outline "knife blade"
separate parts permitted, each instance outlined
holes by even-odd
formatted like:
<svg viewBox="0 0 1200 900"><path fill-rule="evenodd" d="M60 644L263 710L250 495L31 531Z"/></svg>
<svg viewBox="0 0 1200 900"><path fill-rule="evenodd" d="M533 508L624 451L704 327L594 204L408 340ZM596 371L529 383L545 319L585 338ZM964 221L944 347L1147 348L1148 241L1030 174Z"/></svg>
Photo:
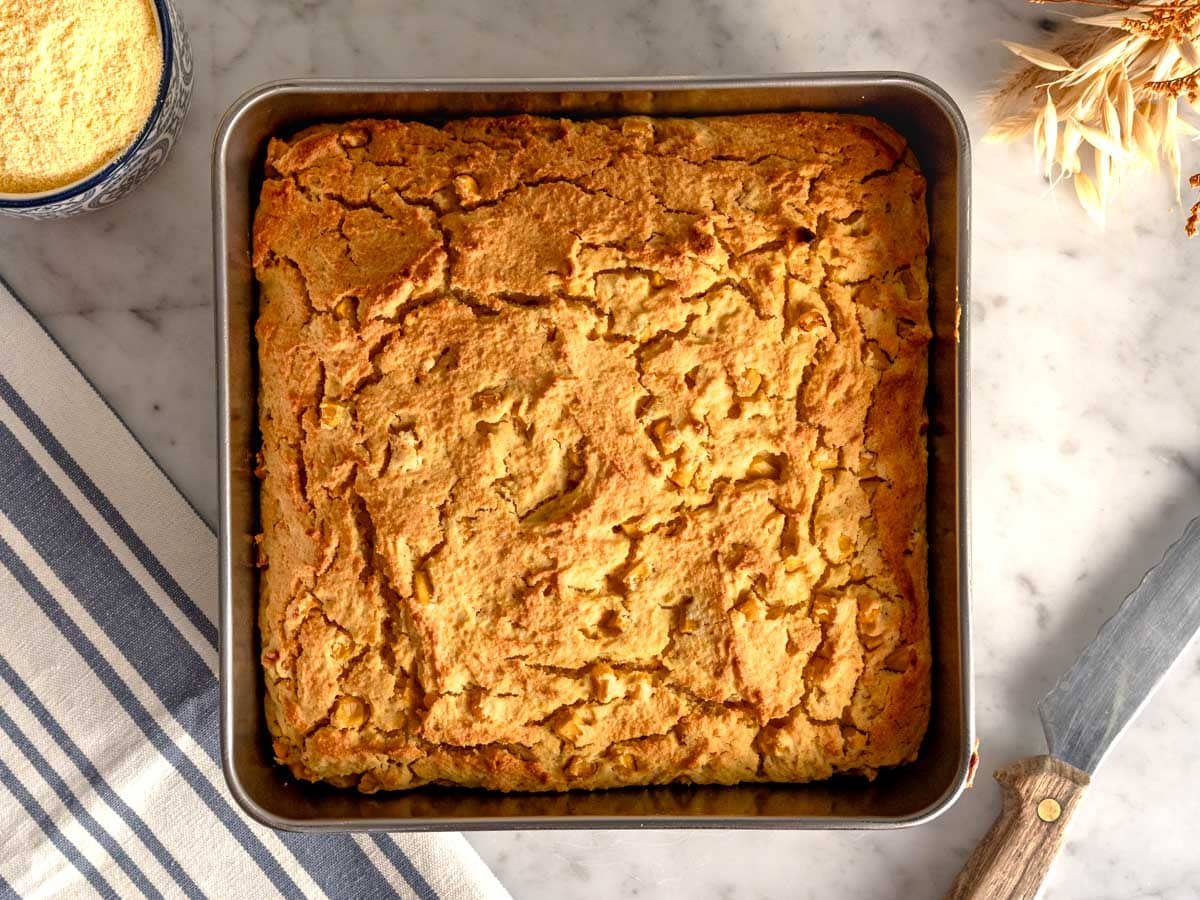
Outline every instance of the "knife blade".
<svg viewBox="0 0 1200 900"><path fill-rule="evenodd" d="M1200 627L1200 517L1191 521L1180 539L1167 550L1162 561L1152 568L1038 706L1051 756L1093 774L1110 747L1139 712Z"/></svg>
<svg viewBox="0 0 1200 900"><path fill-rule="evenodd" d="M1093 774L1110 748L1136 716L1200 629L1200 516L1189 523L1182 534L1121 605L1038 706L1050 754L1021 760L994 773L1004 792L1000 816L970 856L946 897L953 898L1033 898L1037 893L1064 839L1066 827Z"/></svg>

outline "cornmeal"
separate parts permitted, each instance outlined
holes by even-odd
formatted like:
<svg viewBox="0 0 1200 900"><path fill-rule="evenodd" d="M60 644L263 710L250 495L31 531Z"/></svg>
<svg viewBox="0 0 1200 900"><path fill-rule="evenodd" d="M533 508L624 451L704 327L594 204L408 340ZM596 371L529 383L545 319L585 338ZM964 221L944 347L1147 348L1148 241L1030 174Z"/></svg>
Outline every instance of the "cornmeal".
<svg viewBox="0 0 1200 900"><path fill-rule="evenodd" d="M0 192L31 193L63 186L95 172L130 145L146 123L156 99L163 65L163 52L155 12L148 0L1 0L0 5Z"/></svg>
<svg viewBox="0 0 1200 900"><path fill-rule="evenodd" d="M535 791L683 782L808 781L846 772L867 775L914 758L927 724L930 694L925 541L927 318L925 183L901 137L874 119L819 113L688 119L627 118L579 122L524 117L453 120L442 127L384 120L320 126L269 146L252 254L260 284L261 624L267 715L277 758L298 777L373 791L434 783Z"/></svg>

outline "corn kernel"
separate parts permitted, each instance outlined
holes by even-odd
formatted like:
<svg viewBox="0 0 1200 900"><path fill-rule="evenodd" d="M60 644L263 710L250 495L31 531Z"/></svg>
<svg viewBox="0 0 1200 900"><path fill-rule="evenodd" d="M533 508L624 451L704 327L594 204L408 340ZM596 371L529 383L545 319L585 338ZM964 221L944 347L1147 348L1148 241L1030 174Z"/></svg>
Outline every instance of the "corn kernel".
<svg viewBox="0 0 1200 900"><path fill-rule="evenodd" d="M337 402L326 400L322 400L319 405L319 410L320 424L322 428L331 429L336 427L343 423L347 417L347 413L345 405Z"/></svg>
<svg viewBox="0 0 1200 900"><path fill-rule="evenodd" d="M331 655L335 660L344 661L355 655L356 647L354 643L351 639L344 637L331 643Z"/></svg>
<svg viewBox="0 0 1200 900"><path fill-rule="evenodd" d="M836 614L837 604L837 599L830 595L820 595L813 600L811 614L813 619L820 624L827 624L833 620Z"/></svg>
<svg viewBox="0 0 1200 900"><path fill-rule="evenodd" d="M766 609L765 605L757 595L751 593L734 608L739 612L749 621L760 621L766 618Z"/></svg>
<svg viewBox="0 0 1200 900"><path fill-rule="evenodd" d="M635 700L643 702L649 700L653 693L653 686L650 680L647 676L643 675L634 682L632 690L627 693Z"/></svg>
<svg viewBox="0 0 1200 900"><path fill-rule="evenodd" d="M554 730L561 739L574 744L582 737L583 730L577 722L572 718L566 718L555 726Z"/></svg>
<svg viewBox="0 0 1200 900"><path fill-rule="evenodd" d="M780 465L777 459L768 454L760 454L751 460L746 473L746 478L764 478L777 479L780 474Z"/></svg>
<svg viewBox="0 0 1200 900"><path fill-rule="evenodd" d="M585 468L585 461L582 452L576 447L570 447L565 454L565 462L570 473L579 474Z"/></svg>
<svg viewBox="0 0 1200 900"><path fill-rule="evenodd" d="M881 634L873 634L865 632L860 632L860 640L863 646L867 650L874 650L881 646L885 640L885 635Z"/></svg>
<svg viewBox="0 0 1200 900"><path fill-rule="evenodd" d="M564 770L568 777L575 778L585 778L595 774L598 768L597 763L588 761L581 757L576 756L570 759L565 766Z"/></svg>
<svg viewBox="0 0 1200 900"><path fill-rule="evenodd" d="M828 469L837 468L840 461L840 451L835 448L831 448L823 445L814 450L812 457L812 462L815 467L819 469Z"/></svg>
<svg viewBox="0 0 1200 900"><path fill-rule="evenodd" d="M665 452L665 447L672 436L674 430L667 419L658 419L649 426L650 435L660 452Z"/></svg>
<svg viewBox="0 0 1200 900"><path fill-rule="evenodd" d="M334 311L335 317L341 320L349 320L353 318L355 313L355 302L351 297L346 297L339 301L335 307Z"/></svg>
<svg viewBox="0 0 1200 900"><path fill-rule="evenodd" d="M593 666L591 671L592 687L595 698L602 703L607 703L619 696L623 692L620 679L610 665L602 663Z"/></svg>
<svg viewBox="0 0 1200 900"><path fill-rule="evenodd" d="M474 202L479 199L478 183L475 178L469 175L464 174L454 177L453 184L456 193L460 202L467 203Z"/></svg>
<svg viewBox="0 0 1200 900"><path fill-rule="evenodd" d="M426 605L431 602L433 591L432 583L429 575L427 571L423 569L419 569L413 572L414 594L417 603L421 605Z"/></svg>
<svg viewBox="0 0 1200 900"><path fill-rule="evenodd" d="M748 369L744 374L736 392L739 397L746 398L750 397L757 393L762 384L763 379L761 374L756 370L752 369Z"/></svg>
<svg viewBox="0 0 1200 900"><path fill-rule="evenodd" d="M670 480L680 488L685 488L691 484L696 472L696 463L689 461L681 461L676 466L673 472L668 476Z"/></svg>
<svg viewBox="0 0 1200 900"><path fill-rule="evenodd" d="M632 138L651 142L654 138L654 127L650 120L644 117L639 116L635 117L626 117L619 120L622 133Z"/></svg>
<svg viewBox="0 0 1200 900"><path fill-rule="evenodd" d="M350 148L358 148L366 145L370 139L370 134L366 129L359 127L351 127L343 130L339 135L339 143L343 146Z"/></svg>
<svg viewBox="0 0 1200 900"><path fill-rule="evenodd" d="M336 727L346 729L360 727L366 720L366 706L362 700L352 696L345 695L338 698L330 715L330 721Z"/></svg>
<svg viewBox="0 0 1200 900"><path fill-rule="evenodd" d="M871 478L879 475L876 468L877 460L877 455L869 451L862 451L859 455L859 464L856 474L861 478Z"/></svg>
<svg viewBox="0 0 1200 900"><path fill-rule="evenodd" d="M826 564L818 549L806 543L796 549L795 553L784 560L785 571L792 573L801 573L811 582L815 582L826 568Z"/></svg>

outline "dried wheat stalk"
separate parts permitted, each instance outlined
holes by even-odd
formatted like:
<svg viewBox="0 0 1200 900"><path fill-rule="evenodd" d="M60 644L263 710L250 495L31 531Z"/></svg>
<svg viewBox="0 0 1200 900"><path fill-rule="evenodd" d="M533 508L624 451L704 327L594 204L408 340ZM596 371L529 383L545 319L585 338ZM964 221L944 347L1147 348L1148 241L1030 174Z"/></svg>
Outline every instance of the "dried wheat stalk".
<svg viewBox="0 0 1200 900"><path fill-rule="evenodd" d="M1107 204L1127 173L1165 160L1178 192L1181 179L1180 139L1200 137L1200 130L1181 114L1183 103L1200 113L1200 0L1079 0L1106 11L1096 15L1071 17L1072 25L1052 50L1003 41L1006 47L1025 61L989 97L992 126L984 140L1006 142L1032 135L1038 165L1048 178L1071 177L1081 204L1094 219L1103 223ZM1193 236L1200 230L1200 202L1191 211L1186 230ZM1030 0L1041 4L1062 3L1069 0ZM1200 174L1189 181L1200 189Z"/></svg>

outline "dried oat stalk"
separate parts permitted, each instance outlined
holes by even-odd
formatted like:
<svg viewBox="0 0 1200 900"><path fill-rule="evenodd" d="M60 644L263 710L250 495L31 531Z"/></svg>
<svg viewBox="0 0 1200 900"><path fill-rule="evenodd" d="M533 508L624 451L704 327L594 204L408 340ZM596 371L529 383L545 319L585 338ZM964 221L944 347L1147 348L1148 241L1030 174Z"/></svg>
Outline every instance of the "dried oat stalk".
<svg viewBox="0 0 1200 900"><path fill-rule="evenodd" d="M1189 236L1194 237L1200 232L1200 200L1191 207L1189 218L1186 224L1186 230ZM1189 182L1192 187L1200 191L1200 174L1196 174L1191 177Z"/></svg>
<svg viewBox="0 0 1200 900"><path fill-rule="evenodd" d="M1004 45L1025 62L994 91L989 101L992 126L984 139L1003 143L1032 135L1039 167L1049 179L1071 178L1081 204L1094 219L1102 223L1108 203L1128 173L1165 162L1179 194L1182 179L1180 140L1200 137L1200 131L1187 117L1189 104L1193 113L1200 113L1200 0L1081 0L1088 6L1104 8L1099 14L1073 17L1060 42L1049 50L1005 41ZM1200 203L1193 207L1186 227L1192 236L1200 229ZM1035 3L1058 4L1069 0L1030 0ZM1200 174L1189 181L1200 189Z"/></svg>

